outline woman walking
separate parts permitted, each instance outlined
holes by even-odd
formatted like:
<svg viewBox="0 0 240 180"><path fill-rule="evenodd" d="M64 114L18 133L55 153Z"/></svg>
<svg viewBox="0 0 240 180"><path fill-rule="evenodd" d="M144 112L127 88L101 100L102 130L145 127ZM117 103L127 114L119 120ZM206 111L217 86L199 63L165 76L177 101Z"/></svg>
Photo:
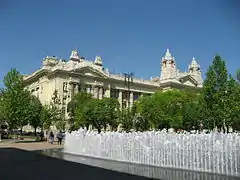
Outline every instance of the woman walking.
<svg viewBox="0 0 240 180"><path fill-rule="evenodd" d="M54 141L54 135L52 131L50 131L49 140L52 145Z"/></svg>

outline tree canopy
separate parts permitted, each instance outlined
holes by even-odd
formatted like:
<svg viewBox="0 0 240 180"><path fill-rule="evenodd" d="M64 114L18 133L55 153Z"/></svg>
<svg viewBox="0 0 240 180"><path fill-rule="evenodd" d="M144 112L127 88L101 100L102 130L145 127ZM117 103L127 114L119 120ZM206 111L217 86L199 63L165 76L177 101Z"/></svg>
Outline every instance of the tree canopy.
<svg viewBox="0 0 240 180"><path fill-rule="evenodd" d="M4 78L3 83L4 81L5 88L1 90L2 97L1 104L2 114L4 119L12 129L15 128L22 128L23 126L28 124L29 119L28 112L30 100L30 92L28 92L25 88L22 75L15 69L11 69Z"/></svg>

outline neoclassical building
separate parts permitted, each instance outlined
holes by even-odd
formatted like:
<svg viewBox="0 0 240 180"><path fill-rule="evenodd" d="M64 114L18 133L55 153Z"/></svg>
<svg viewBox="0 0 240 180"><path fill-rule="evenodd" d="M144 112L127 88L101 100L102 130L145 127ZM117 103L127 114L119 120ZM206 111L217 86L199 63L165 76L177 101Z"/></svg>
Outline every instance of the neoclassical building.
<svg viewBox="0 0 240 180"><path fill-rule="evenodd" d="M102 60L100 56L96 56L95 60L93 61L88 60L83 57L79 56L79 54L76 50L72 51L70 58L66 61L58 58L54 56L50 57L48 56L43 59L41 68L31 74L24 76L24 79L30 91L39 98L42 103L49 103L55 90L57 90L61 103L62 111L66 113L67 105L68 103L75 94L80 91L85 91L92 94L94 98L99 98L108 97L117 98L122 108L132 106L133 102L138 99L141 95L154 93L157 91L165 91L173 88L182 89L187 87L194 88L201 88L203 83L200 66L196 61L194 57L188 68L188 72L180 72L177 68L175 59L170 52L168 48L166 52L162 58L160 64L161 69L160 76L146 80L133 77L131 83L132 84L126 83L124 75L110 73L107 68L104 68Z"/></svg>

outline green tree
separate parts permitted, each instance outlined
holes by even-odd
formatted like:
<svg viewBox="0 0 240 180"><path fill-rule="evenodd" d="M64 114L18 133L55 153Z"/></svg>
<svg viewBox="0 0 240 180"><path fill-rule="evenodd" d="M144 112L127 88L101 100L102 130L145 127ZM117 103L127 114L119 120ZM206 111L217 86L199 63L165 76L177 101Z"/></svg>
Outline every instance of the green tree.
<svg viewBox="0 0 240 180"><path fill-rule="evenodd" d="M48 105L43 105L41 112L40 120L41 124L40 127L43 129L50 129L50 127L52 124L52 112L51 112L52 110L50 106Z"/></svg>
<svg viewBox="0 0 240 180"><path fill-rule="evenodd" d="M232 76L230 74L229 78L227 91L227 95L228 97L225 102L227 115L225 123L226 121L227 132L229 132L229 127L231 127L235 130L240 130L240 93L240 86Z"/></svg>
<svg viewBox="0 0 240 180"><path fill-rule="evenodd" d="M34 127L34 132L35 136L37 135L36 131L38 127L43 127L41 126L42 124L41 119L42 105L38 98L36 96L32 95L30 101L29 105L28 106L29 109L28 110L29 113L28 114L29 124Z"/></svg>
<svg viewBox="0 0 240 180"><path fill-rule="evenodd" d="M23 76L15 69L11 69L4 78L4 82L5 88L1 90L2 97L1 106L4 118L7 122L11 130L12 129L17 128L21 128L21 131L24 125L27 125L28 121L28 117L29 109L27 108L29 103L30 103L30 92L28 92L25 88L23 81Z"/></svg>
<svg viewBox="0 0 240 180"><path fill-rule="evenodd" d="M3 106L2 108L3 102L3 96L1 92L0 93L0 124L4 122L5 121L4 117Z"/></svg>
<svg viewBox="0 0 240 180"><path fill-rule="evenodd" d="M83 114L87 123L87 124L91 124L93 127L97 129L100 134L102 128L106 129L108 123L105 114L106 109L105 108L106 105L105 105L104 101L97 99L92 99L87 103L85 108L83 110Z"/></svg>
<svg viewBox="0 0 240 180"><path fill-rule="evenodd" d="M118 116L118 121L120 125L121 123L122 128L127 132L129 132L132 128L133 130L134 125L133 127L133 115L130 111L129 108L125 108L127 109L121 109L123 110L119 111Z"/></svg>
<svg viewBox="0 0 240 180"><path fill-rule="evenodd" d="M120 106L120 105L117 99L113 98L102 98L104 99L100 100L102 105L101 108L102 106L102 113L103 113L105 117L105 121L114 129L116 129L118 125L118 114Z"/></svg>
<svg viewBox="0 0 240 180"><path fill-rule="evenodd" d="M161 129L166 128L167 130L172 127L173 128L177 129L181 128L182 124L182 117L183 97L183 93L180 91L175 90L171 91L163 92L158 92L151 96L147 97L143 97L138 103L138 113L145 119L149 121L151 128L156 129Z"/></svg>
<svg viewBox="0 0 240 180"><path fill-rule="evenodd" d="M53 94L52 98L49 104L47 104L43 105L41 110L40 117L40 127L43 129L50 129L51 126L55 125L57 128L58 129L64 130L65 126L65 120L63 116L62 110L60 104L61 106L61 101L58 95L58 93L56 89Z"/></svg>
<svg viewBox="0 0 240 180"><path fill-rule="evenodd" d="M226 111L225 104L227 97L227 93L228 75L225 63L221 58L219 55L216 55L211 66L209 68L206 74L206 78L203 85L203 92L202 90L203 97L204 109L205 117L204 124L205 128L212 129L216 127L220 130L224 127L226 116Z"/></svg>
<svg viewBox="0 0 240 180"><path fill-rule="evenodd" d="M86 126L88 128L89 125L85 117L83 112L86 107L86 104L90 101L92 100L92 95L88 93L84 92L80 92L76 94L68 104L67 106L67 110L70 117L69 119L70 129L72 130L77 129L80 127Z"/></svg>
<svg viewBox="0 0 240 180"><path fill-rule="evenodd" d="M239 83L240 81L240 69L238 69L236 73L236 78L238 81Z"/></svg>
<svg viewBox="0 0 240 180"><path fill-rule="evenodd" d="M145 121L148 121L151 127L151 128L158 129L159 129L160 121L162 121L164 115L162 111L161 102L163 103L162 94L161 92L158 92L152 96L147 96L141 97L137 103L136 102L137 115L142 117Z"/></svg>
<svg viewBox="0 0 240 180"><path fill-rule="evenodd" d="M65 115L62 110L61 105L61 100L60 98L57 90L54 90L51 102L50 101L49 111L51 115L51 120L52 124L53 124L58 128L56 129L65 130L65 126L66 124L65 119Z"/></svg>
<svg viewBox="0 0 240 180"><path fill-rule="evenodd" d="M205 117L202 117L202 107L201 102L199 97L199 100L192 100L185 103L183 111L183 119L182 117L183 123L182 121L183 125L182 126L184 130L190 131L193 130L202 130L202 119Z"/></svg>
<svg viewBox="0 0 240 180"><path fill-rule="evenodd" d="M133 125L137 132L138 131L146 131L150 129L150 125L148 120L144 118L139 114L136 114L133 118Z"/></svg>

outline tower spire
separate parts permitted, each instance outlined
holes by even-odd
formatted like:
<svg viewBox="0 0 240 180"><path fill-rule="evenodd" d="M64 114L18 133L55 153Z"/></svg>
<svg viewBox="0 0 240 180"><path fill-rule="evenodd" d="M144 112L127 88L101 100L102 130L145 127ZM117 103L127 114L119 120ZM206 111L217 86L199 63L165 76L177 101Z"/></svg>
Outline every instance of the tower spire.
<svg viewBox="0 0 240 180"><path fill-rule="evenodd" d="M200 69L200 66L197 62L195 58L196 57L193 57L191 62L190 67L196 69Z"/></svg>
<svg viewBox="0 0 240 180"><path fill-rule="evenodd" d="M167 49L165 53L164 57L162 57L161 67L160 80L163 80L176 78L177 74L177 70L175 60L173 56L172 56L170 51L167 47Z"/></svg>
<svg viewBox="0 0 240 180"><path fill-rule="evenodd" d="M167 50L164 57L165 60L172 60L173 58L171 54L169 49L167 47Z"/></svg>

